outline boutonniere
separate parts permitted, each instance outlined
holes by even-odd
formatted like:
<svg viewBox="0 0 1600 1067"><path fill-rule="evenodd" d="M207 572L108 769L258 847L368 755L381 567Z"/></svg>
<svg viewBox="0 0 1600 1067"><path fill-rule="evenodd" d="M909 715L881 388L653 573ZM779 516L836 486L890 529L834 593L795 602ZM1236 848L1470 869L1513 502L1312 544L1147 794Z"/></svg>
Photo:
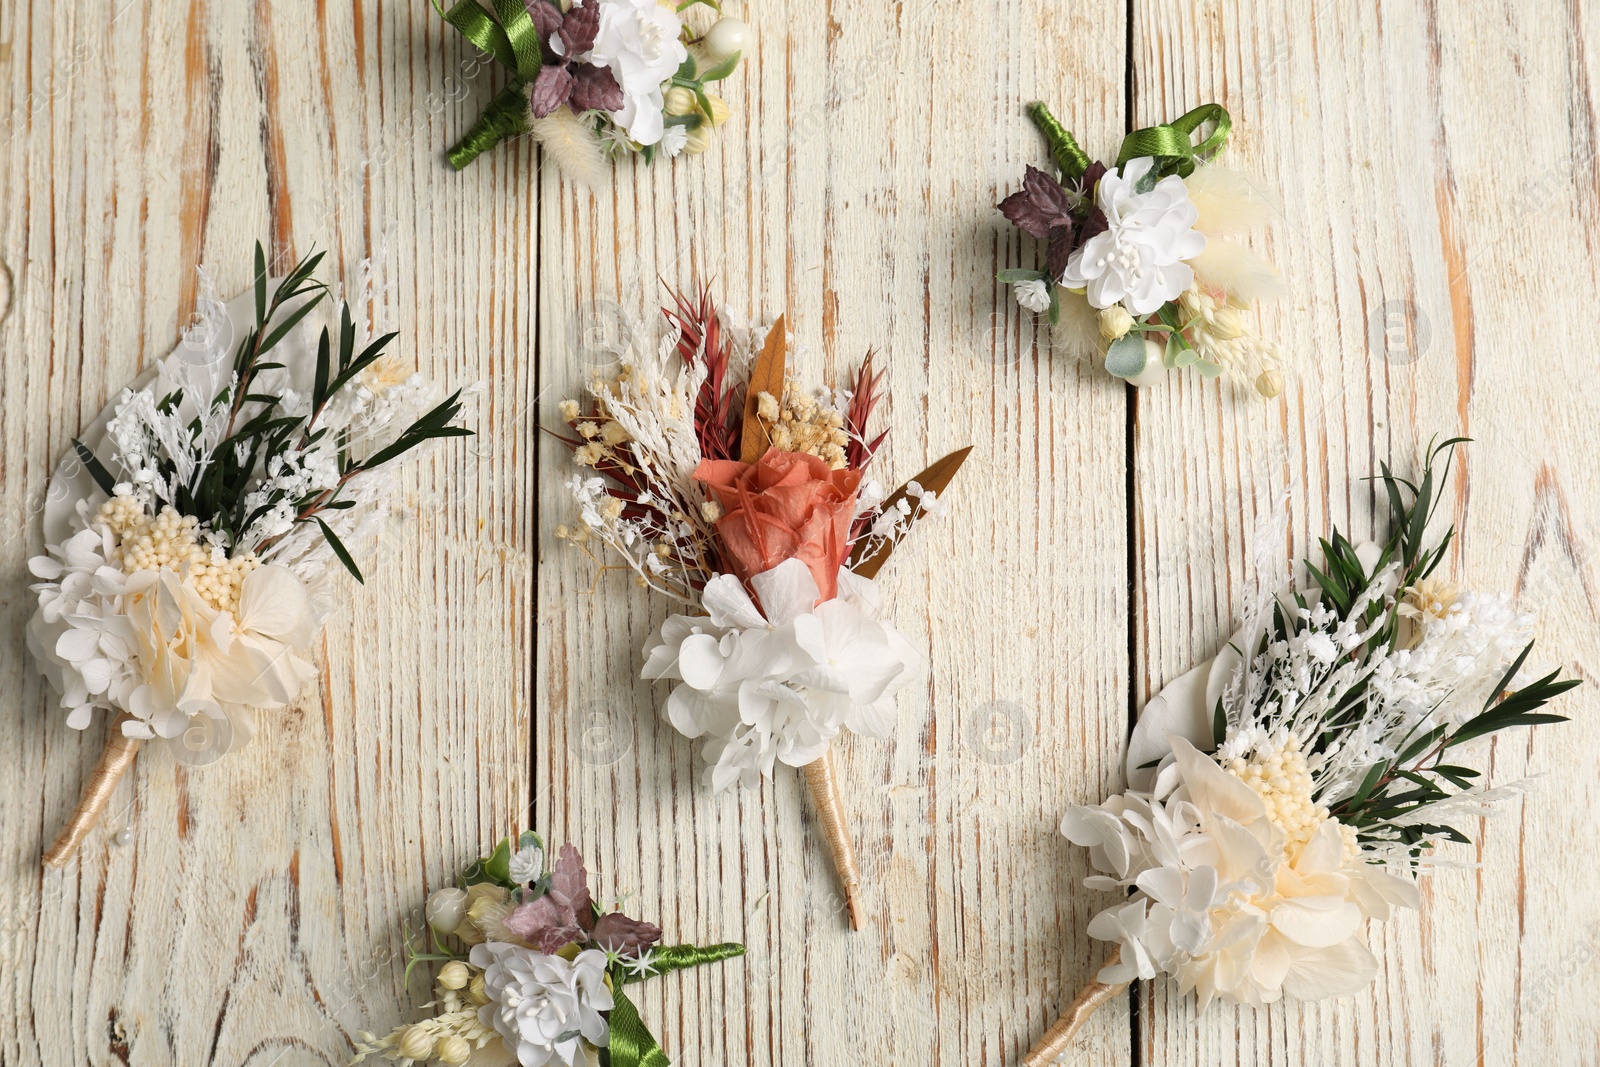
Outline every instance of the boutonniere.
<svg viewBox="0 0 1600 1067"><path fill-rule="evenodd" d="M1209 160L1224 144L1232 124L1227 112L1215 103L1194 109L1173 122L1128 133L1111 165L1091 159L1041 102L1027 111L1047 141L1055 173L1028 166L1022 189L999 203L1001 212L1026 234L1045 242L1046 269L1005 269L998 274L1024 309L1046 315L1058 341L1071 352L1100 354L1109 373L1139 387L1156 383L1170 369L1192 367L1208 379L1225 373L1270 398L1283 391L1282 361L1277 346L1255 333L1239 314L1257 300L1279 294L1282 284L1276 268L1238 241L1273 213L1273 200L1248 178ZM1213 131L1197 145L1193 139L1207 122Z"/></svg>
<svg viewBox="0 0 1600 1067"><path fill-rule="evenodd" d="M254 287L224 307L202 271L198 320L171 354L141 376L71 446L53 475L44 512L45 553L30 560L38 606L27 627L27 642L74 729L86 729L99 711L112 719L107 747L66 827L43 858L49 866L63 866L94 823L143 741L176 743L191 757L212 757L244 743L252 731L251 709L278 709L292 703L315 672L303 654L333 606L332 580L343 571L362 579L355 558L395 513L393 463L428 441L471 433L453 424L461 410L460 392L446 396L386 350L396 334L369 337L368 308L335 301L337 324L314 335L308 318L330 294L314 276L321 254L300 261L279 284L269 286L263 249L256 245ZM371 303L370 278L355 287L364 303Z"/></svg>
<svg viewBox="0 0 1600 1067"><path fill-rule="evenodd" d="M576 1067L606 1062L612 1067L666 1067L668 1059L625 993L625 987L654 976L743 955L742 943L660 946L661 928L623 915L619 904L606 911L591 893L583 859L570 844L563 846L551 870L546 871L544 844L538 833L509 838L460 873L455 886L435 891L425 903L426 934L420 947L407 935L408 976L416 965L437 966L430 1018L395 1028L385 1037L360 1032L353 1064L373 1056L397 1062L488 1067Z"/></svg>
<svg viewBox="0 0 1600 1067"><path fill-rule="evenodd" d="M460 0L441 16L463 36L506 69L511 78L447 158L459 170L509 136L529 132L551 158L576 180L597 182L609 157L638 154L646 161L705 151L715 128L729 118L729 107L708 88L730 76L754 42L750 27L734 17L719 17L700 33L689 26L682 14L700 4L717 11L715 0L686 0L676 5L649 0L493 0L492 10L473 0Z"/></svg>
<svg viewBox="0 0 1600 1067"><path fill-rule="evenodd" d="M757 785L779 763L803 769L840 877L851 925L860 929L859 876L830 756L830 742L844 731L886 738L895 729L894 695L921 670L922 657L885 617L874 578L900 540L919 519L944 512L943 492L971 449L951 453L890 494L865 472L885 438L868 427L883 382L869 354L846 389L808 391L787 369L783 318L766 330L734 328L704 293L665 311L672 333L657 347L640 327L615 352L617 373L591 381L586 401L566 400L560 407L579 472L567 482L583 517L580 525L555 532L583 549L597 541L632 571L637 582L685 607L665 621L646 647L643 677L672 682L664 712L676 730L703 739L708 781L717 789Z"/></svg>
<svg viewBox="0 0 1600 1067"><path fill-rule="evenodd" d="M1061 1054L1087 1015L1134 980L1168 976L1205 1006L1215 998L1254 1006L1351 994L1370 984L1380 966L1362 936L1367 919L1386 921L1395 909L1418 907L1417 877L1449 861L1434 858L1439 845L1469 841L1457 824L1520 792L1517 783L1491 787L1470 763L1471 744L1507 728L1565 721L1539 709L1579 683L1527 670L1534 620L1504 595L1486 595L1456 585L1437 574L1453 531L1432 542L1425 533L1449 474L1434 463L1456 439L1429 450L1419 485L1382 470L1393 528L1384 544L1353 544L1336 531L1322 546L1323 565L1305 564L1312 587L1261 596L1222 653L1174 681L1147 703L1134 728L1127 758L1128 792L1066 814L1061 833L1089 851L1095 874L1084 885L1126 896L1090 920L1089 934L1118 946L1103 969L1024 1062L1042 1066Z"/></svg>

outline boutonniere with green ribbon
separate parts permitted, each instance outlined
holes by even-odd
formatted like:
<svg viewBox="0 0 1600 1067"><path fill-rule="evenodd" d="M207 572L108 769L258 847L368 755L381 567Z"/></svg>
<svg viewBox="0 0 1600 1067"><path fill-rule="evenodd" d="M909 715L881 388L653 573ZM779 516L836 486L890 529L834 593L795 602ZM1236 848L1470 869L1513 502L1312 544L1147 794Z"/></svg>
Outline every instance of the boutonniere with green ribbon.
<svg viewBox="0 0 1600 1067"><path fill-rule="evenodd" d="M457 1067L470 1061L476 1067L571 1067L603 1062L613 1067L668 1067L669 1060L624 991L625 987L650 977L743 955L742 943L660 946L660 928L628 917L617 907L605 911L592 895L582 857L570 844L563 845L552 868L546 871L544 842L537 833L523 832L463 869L454 886L433 892L425 905L427 932L420 947L408 936L408 976L415 965L437 966L432 1017L394 1028L385 1038L360 1032L353 1064L374 1056L402 1064L425 1063Z"/></svg>
<svg viewBox="0 0 1600 1067"><path fill-rule="evenodd" d="M446 11L434 3L441 16L470 42L507 69L510 79L447 158L459 170L507 137L526 132L538 140L548 156L573 178L591 183L600 179L608 158L637 153L649 163L658 157L700 153L709 147L711 132L729 118L729 107L707 88L731 75L754 40L750 28L737 18L721 17L697 32L683 16L699 5L718 11L716 0L686 0L675 5L648 0L587 0L581 4L554 0L492 0L492 10L473 0L461 0Z"/></svg>
<svg viewBox="0 0 1600 1067"><path fill-rule="evenodd" d="M1219 104L1195 108L1172 122L1129 132L1111 165L1093 160L1041 102L1027 110L1048 144L1055 173L1028 166L1022 188L997 205L1004 215L1026 234L1045 242L1045 269L1009 268L998 273L1024 309L1046 315L1056 343L1072 353L1100 355L1109 373L1139 387L1154 384L1170 369L1192 367L1208 378L1226 374L1271 399L1284 387L1280 351L1244 324L1238 312L1282 291L1278 270L1238 240L1260 227L1275 209L1273 198L1255 181L1212 161L1230 135L1231 118ZM1195 142L1207 125L1212 132Z"/></svg>

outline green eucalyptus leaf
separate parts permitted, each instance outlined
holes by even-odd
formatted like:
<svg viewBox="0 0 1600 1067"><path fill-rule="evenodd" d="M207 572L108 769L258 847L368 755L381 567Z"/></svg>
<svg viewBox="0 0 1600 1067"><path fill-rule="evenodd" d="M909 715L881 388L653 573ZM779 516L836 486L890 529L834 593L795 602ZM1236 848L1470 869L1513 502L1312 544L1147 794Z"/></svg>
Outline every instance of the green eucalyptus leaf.
<svg viewBox="0 0 1600 1067"><path fill-rule="evenodd" d="M1142 336L1131 332L1111 343L1107 350L1105 360L1105 370L1116 377L1126 379L1134 377L1143 372L1146 368L1148 356L1147 348Z"/></svg>

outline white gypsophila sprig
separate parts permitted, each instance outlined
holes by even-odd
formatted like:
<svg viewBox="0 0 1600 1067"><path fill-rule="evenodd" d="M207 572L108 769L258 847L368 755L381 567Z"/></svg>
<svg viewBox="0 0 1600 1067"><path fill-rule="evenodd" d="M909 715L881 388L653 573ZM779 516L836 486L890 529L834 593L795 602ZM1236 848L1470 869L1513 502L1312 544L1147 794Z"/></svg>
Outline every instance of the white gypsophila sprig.
<svg viewBox="0 0 1600 1067"><path fill-rule="evenodd" d="M695 401L708 374L703 359L686 364L675 355L679 337L675 330L654 344L643 324L632 320L624 332L626 340L610 349L620 370L614 378L596 378L588 387L604 426L591 421L601 439L580 447L576 460L593 467L605 442L627 447L627 459L611 459L638 491L610 490L599 476L573 475L566 483L583 520L583 536L592 536L617 554L641 583L682 603L696 604L698 590L715 572L710 562L711 532L703 508L707 497L692 477L702 458L693 418Z"/></svg>

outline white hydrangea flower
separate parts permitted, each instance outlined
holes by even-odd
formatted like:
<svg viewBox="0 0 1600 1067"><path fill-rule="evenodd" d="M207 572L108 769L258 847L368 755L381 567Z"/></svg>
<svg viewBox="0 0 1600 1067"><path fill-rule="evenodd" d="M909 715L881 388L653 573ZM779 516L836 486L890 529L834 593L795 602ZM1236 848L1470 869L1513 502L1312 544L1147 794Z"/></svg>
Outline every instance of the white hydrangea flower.
<svg viewBox="0 0 1600 1067"><path fill-rule="evenodd" d="M688 737L707 737L704 753L714 788L756 785L779 762L798 768L820 757L841 729L876 737L887 737L895 725L893 695L909 681L920 658L912 645L888 623L878 618L873 584L842 569L838 597L819 604L816 583L805 564L793 558L750 580L762 605L760 609L734 575L718 575L703 591L704 616L675 615L665 621L646 648L645 678L677 681L664 709L673 726Z"/></svg>
<svg viewBox="0 0 1600 1067"><path fill-rule="evenodd" d="M521 1067L545 1067L551 1063L569 1067L588 1063L583 1043L604 1048L609 1042L609 1026L603 1014L615 1004L605 980L606 955L598 949L583 950L571 961L511 943L489 942L473 946L469 962L484 971L484 991L490 1001L479 1009L479 1021L485 1026L492 1026Z"/></svg>
<svg viewBox="0 0 1600 1067"><path fill-rule="evenodd" d="M1193 228L1199 215L1181 178L1170 174L1145 193L1136 189L1155 164L1151 157L1139 157L1106 172L1097 185L1096 202L1107 220L1107 229L1087 241L1072 253L1059 281L1071 289L1084 289L1091 306L1102 309L1120 303L1135 317L1147 316L1194 285L1193 270L1185 263L1205 250L1207 238Z"/></svg>

